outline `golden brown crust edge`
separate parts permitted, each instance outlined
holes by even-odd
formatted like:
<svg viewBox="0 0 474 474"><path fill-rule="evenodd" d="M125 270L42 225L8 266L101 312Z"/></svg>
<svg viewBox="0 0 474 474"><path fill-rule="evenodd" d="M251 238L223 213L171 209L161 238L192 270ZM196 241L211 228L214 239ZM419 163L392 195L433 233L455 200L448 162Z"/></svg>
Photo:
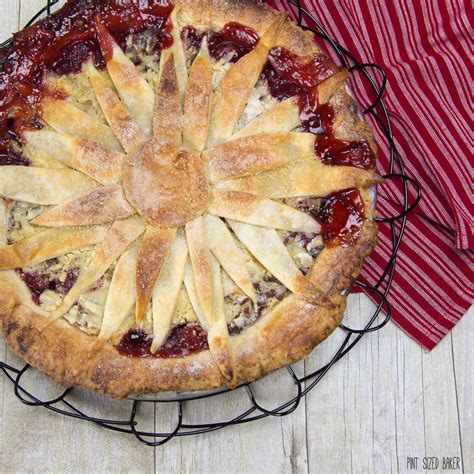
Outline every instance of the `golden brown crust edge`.
<svg viewBox="0 0 474 474"><path fill-rule="evenodd" d="M111 344L96 349L96 337L88 335L60 320L41 333L38 328L44 318L21 304L13 285L9 282L6 272L1 272L0 277L0 328L9 346L28 363L44 372L57 382L67 387L80 386L100 392L114 398L124 398L131 394L164 391L201 390L219 387L226 385L208 350L183 358L174 359L152 358L132 358L121 355ZM320 271L310 276L315 283L321 284L330 279L330 294L337 307L331 310L314 306L293 295L287 298L272 311L240 334L230 339L234 360L234 377L229 385L234 387L244 382L255 380L279 368L292 363L308 355L315 346L329 335L341 321L345 306L346 298L340 294L358 273L364 258L370 253L375 241L376 225L367 221L356 245L324 254ZM334 272L334 261L345 261L345 266L338 265L339 272Z"/></svg>
<svg viewBox="0 0 474 474"><path fill-rule="evenodd" d="M37 328L43 317L21 304L25 292L19 292L17 286L12 284L6 272L0 272L0 328L9 346L26 361L66 387L80 386L100 392L114 398L124 398L131 394L164 391L202 390L220 387L226 384L209 352L205 351L181 359L131 358L122 355L110 344L96 349L96 337L87 335L64 321L57 321L41 334ZM337 327L343 316L346 300L341 294L359 273L363 262L376 243L377 229L373 222L366 221L356 244L352 247L325 249L318 258L317 271L311 272L310 279L319 286L338 304L333 310L312 306L293 295L287 298L272 311L240 334L230 339L234 358L234 377L229 385L234 387L244 382L256 380L279 368L297 361L306 356ZM230 21L237 21L252 27L261 34L279 13L255 0L204 0L200 1L180 0L183 14L188 20L220 27ZM343 138L348 134L353 138L366 138L375 149L372 133L366 122L357 117L355 104L342 85L336 96L336 109L345 112L335 132ZM288 21L278 43L301 56L321 53L309 34ZM371 201L364 195L367 209Z"/></svg>
<svg viewBox="0 0 474 474"><path fill-rule="evenodd" d="M219 29L229 22L237 22L251 27L261 36L265 31L282 13L277 11L268 5L257 0L178 0L176 6L179 10L178 17L181 22L193 22L199 25L209 26L215 29ZM313 54L321 54L321 50L314 41L312 33L304 31L291 21L287 21L279 35L277 46L282 46L291 50L296 54L301 56Z"/></svg>

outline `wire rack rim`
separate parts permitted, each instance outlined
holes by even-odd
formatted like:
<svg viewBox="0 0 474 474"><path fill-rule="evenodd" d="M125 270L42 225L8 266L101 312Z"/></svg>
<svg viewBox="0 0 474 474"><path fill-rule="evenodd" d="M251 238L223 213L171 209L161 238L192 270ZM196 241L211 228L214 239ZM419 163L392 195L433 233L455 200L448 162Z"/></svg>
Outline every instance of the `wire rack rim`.
<svg viewBox="0 0 474 474"><path fill-rule="evenodd" d="M141 442L149 446L161 446L175 437L197 435L221 429L228 426L255 421L270 416L285 416L296 410L302 398L314 388L330 370L336 362L346 355L366 334L379 330L389 321L391 313L388 295L395 272L397 254L405 229L407 216L417 205L421 198L421 189L418 183L405 173L403 162L394 142L389 113L383 100L383 96L386 89L387 77L382 67L373 63L362 63L353 55L333 39L316 19L301 4L300 0L287 0L291 11L296 16L299 27L312 32L327 43L342 64L351 74L360 73L364 75L377 98L362 112L374 120L375 125L379 127L390 148L390 171L385 176L387 182L396 179L401 181L403 188L403 202L399 206L404 210L397 216L376 219L390 227L392 239L392 253L378 282L372 287L357 280L355 284L377 295L381 301L363 329L354 329L341 324L341 328L346 332L346 336L329 363L311 373L299 378L290 365L287 370L297 391L297 395L277 408L270 409L262 407L258 402L253 392L251 383L244 384L238 388L245 391L251 404L249 408L239 415L227 421L188 424L184 422L184 399L147 400L141 397L131 399L131 412L128 420L116 420L99 418L88 415L74 405L68 398L73 389L68 389L52 400L42 401L25 388L21 383L23 377L31 367L27 364L20 370L0 360L0 370L13 385L15 394L22 403L32 406L40 406L58 414L90 422L107 429L134 436ZM178 422L172 431L164 433L142 431L138 429L136 420L141 402L151 402L155 404L172 402L178 404ZM47 0L47 4L27 23L28 27L44 14L50 15L52 6L56 5L61 0ZM186 399L186 403L227 393L229 389L222 389L215 393L197 393ZM416 199L409 205L408 183L416 187ZM378 71L382 79L379 86L370 70ZM373 326L384 307L386 316L379 324ZM7 40L0 47L6 46L11 40ZM309 28L308 22L315 26ZM397 166L399 171L395 172Z"/></svg>

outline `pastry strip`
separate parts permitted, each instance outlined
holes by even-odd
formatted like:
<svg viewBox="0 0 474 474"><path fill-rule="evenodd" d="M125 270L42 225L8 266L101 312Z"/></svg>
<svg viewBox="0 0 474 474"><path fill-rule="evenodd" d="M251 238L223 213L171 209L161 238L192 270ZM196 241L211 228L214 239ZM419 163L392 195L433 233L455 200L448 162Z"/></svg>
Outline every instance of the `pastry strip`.
<svg viewBox="0 0 474 474"><path fill-rule="evenodd" d="M121 185L112 185L110 186L105 186L86 195L77 198L52 209L40 215L33 220L33 224L50 227L92 225L114 222L129 217L136 212L131 208L124 196Z"/></svg>
<svg viewBox="0 0 474 474"><path fill-rule="evenodd" d="M142 320L146 312L149 303L151 299L154 287L163 267L176 234L176 228L161 228L149 226L146 230L138 251L138 258L136 278L136 318L137 322Z"/></svg>
<svg viewBox="0 0 474 474"><path fill-rule="evenodd" d="M81 138L97 142L105 146L119 151L123 151L123 149L113 132L111 128L67 101L50 98L44 98L41 104L42 108L42 118L53 128L58 131L66 133Z"/></svg>
<svg viewBox="0 0 474 474"><path fill-rule="evenodd" d="M193 270L196 291L199 303L205 317L210 325L215 320L214 307L213 274L213 270L211 260L211 255L207 241L202 218L201 216L186 224L186 235L189 251L190 258Z"/></svg>
<svg viewBox="0 0 474 474"><path fill-rule="evenodd" d="M211 256L214 292L214 299L215 303L214 314L215 320L209 322L208 341L210 351L220 371L226 380L231 380L233 375L231 359L229 335L225 316L224 301L224 293L222 285L220 266L216 259Z"/></svg>
<svg viewBox="0 0 474 474"><path fill-rule="evenodd" d="M323 306L332 307L334 306L331 301L321 294L301 272L291 257L276 231L275 230L251 225L230 220L228 221L232 229L239 239L249 250L254 256L269 272L291 291L302 296L312 302Z"/></svg>
<svg viewBox="0 0 474 474"><path fill-rule="evenodd" d="M98 341L104 342L117 332L127 317L131 312L135 304L135 299L136 291L135 284L137 260L137 247L135 244L121 256L115 268L104 309L104 314L101 325Z"/></svg>
<svg viewBox="0 0 474 474"><path fill-rule="evenodd" d="M160 145L170 145L174 149L178 149L182 144L183 114L180 99L179 85L172 53L164 49L161 56L162 66L162 74L156 92L156 102L153 119L153 131L155 138Z"/></svg>
<svg viewBox="0 0 474 474"><path fill-rule="evenodd" d="M214 303L212 320L208 320L200 304L196 287L196 278L194 274L192 265L188 263L185 268L184 281L187 292L192 305L200 324L207 333L207 337L210 351L223 376L230 381L232 377L231 359L230 355L227 324L225 319L224 308L224 296L222 288L220 269L217 260L211 255L212 282L211 282L213 293L216 295Z"/></svg>
<svg viewBox="0 0 474 474"><path fill-rule="evenodd" d="M253 136L245 137L229 141L204 152L204 157L209 163L210 181L215 182L226 179L236 178L254 175L261 172L278 168L303 157L315 157L314 147L316 136L309 133L285 132L287 133L270 133L260 134L257 139Z"/></svg>
<svg viewBox="0 0 474 474"><path fill-rule="evenodd" d="M200 324L206 332L209 330L209 325L201 307L199 303L198 297L195 284L195 279L192 266L190 261L188 260L185 266L183 281L190 301L194 311Z"/></svg>
<svg viewBox="0 0 474 474"><path fill-rule="evenodd" d="M42 262L65 254L81 248L91 246L102 241L107 234L107 228L102 226L97 226L93 227L87 227L60 229L50 229L40 232L8 246L0 248L0 270L17 268L37 264Z"/></svg>
<svg viewBox="0 0 474 474"><path fill-rule="evenodd" d="M318 104L326 104L335 93L344 83L348 79L350 75L347 70L344 70L328 78L317 86L318 100Z"/></svg>
<svg viewBox="0 0 474 474"><path fill-rule="evenodd" d="M177 17L179 10L175 6L170 16L172 27L171 33L173 38L173 43L168 50L173 54L180 95L181 103L183 100L187 84L188 76L185 51L181 38L181 31L179 27Z"/></svg>
<svg viewBox="0 0 474 474"><path fill-rule="evenodd" d="M87 64L87 73L97 99L104 114L111 128L123 147L127 154L132 154L138 151L142 147L146 140L146 136L139 126L134 122L122 102L103 77L91 63Z"/></svg>
<svg viewBox="0 0 474 474"><path fill-rule="evenodd" d="M45 321L43 329L64 315L70 309L80 296L87 292L104 274L108 269L138 237L143 233L144 229L143 225L134 218L115 222L96 251L89 265L84 269L77 281L65 297L61 304L52 312L50 317Z"/></svg>
<svg viewBox="0 0 474 474"><path fill-rule="evenodd" d="M255 225L277 229L287 230L295 232L318 232L321 226L310 216L289 206L275 202L269 199L242 192L230 191L221 191L215 190L213 194L213 199L209 207L209 212L215 215Z"/></svg>
<svg viewBox="0 0 474 474"><path fill-rule="evenodd" d="M257 44L254 50L241 58L230 68L219 85L213 99L210 123L210 130L208 142L209 148L228 139L233 133L235 127L238 122L250 96L252 90L259 78L262 70L267 60L268 54L275 43L283 24L286 20L286 16L280 16L265 32Z"/></svg>
<svg viewBox="0 0 474 474"><path fill-rule="evenodd" d="M103 55L106 59L107 70L122 101L134 121L147 136L151 136L151 128L154 105L154 93L151 87L139 72L136 67L124 53L111 34L100 21L96 21L96 26L99 42Z"/></svg>
<svg viewBox="0 0 474 474"><path fill-rule="evenodd" d="M212 67L210 57L208 52L206 39L204 39L199 54L195 59L191 67L184 100L184 124L183 137L184 145L193 151L199 153L204 149L207 139L209 127L209 117L212 92Z"/></svg>
<svg viewBox="0 0 474 474"><path fill-rule="evenodd" d="M309 158L296 161L278 169L265 172L258 175L237 179L218 182L215 187L222 189L246 192L271 198L277 198L311 196L325 196L335 192L358 187L364 187L382 182L382 178L373 172L349 166L332 166L323 164L315 158Z"/></svg>
<svg viewBox="0 0 474 474"><path fill-rule="evenodd" d="M256 304L257 300L256 292L246 266L245 257L242 251L238 246L232 234L223 221L219 218L210 214L204 216L207 239L210 249L221 265L229 276L242 291ZM219 236L219 238L213 238L213 236Z"/></svg>
<svg viewBox="0 0 474 474"><path fill-rule="evenodd" d="M95 188L97 184L79 172L68 169L54 169L20 166L2 166L0 169L0 196L15 200L42 205L51 205L60 204L75 197L86 193Z"/></svg>
<svg viewBox="0 0 474 474"><path fill-rule="evenodd" d="M31 148L59 161L72 168L80 171L102 184L110 184L118 182L121 175L124 154L111 148L104 146L99 143L76 137L64 133L48 130L39 130L32 132L25 131L23 135L27 144Z"/></svg>
<svg viewBox="0 0 474 474"><path fill-rule="evenodd" d="M171 327L172 321L183 279L188 253L188 249L185 236L180 232L176 237L170 249L170 251L156 284L153 293L152 305L153 319L153 341L150 352L154 353L165 342Z"/></svg>

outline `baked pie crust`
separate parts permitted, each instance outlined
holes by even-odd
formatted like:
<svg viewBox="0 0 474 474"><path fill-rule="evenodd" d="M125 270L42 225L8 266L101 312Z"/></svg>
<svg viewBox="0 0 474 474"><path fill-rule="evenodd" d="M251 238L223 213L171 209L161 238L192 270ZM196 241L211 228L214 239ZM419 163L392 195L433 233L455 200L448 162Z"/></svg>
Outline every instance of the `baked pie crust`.
<svg viewBox="0 0 474 474"><path fill-rule="evenodd" d="M97 8L96 22L90 26L107 67L84 61L79 72L70 74L47 73L43 80L50 88L41 94L35 127L22 127L15 144L31 162L31 166L0 166L0 327L10 347L24 359L64 386L82 386L118 398L144 392L200 390L239 385L305 357L340 324L346 304L345 292L359 272L364 259L375 245L377 231L368 187L381 181L374 171L376 148L369 125L361 119L344 85L348 75L324 56L309 33L300 29L282 14L255 0L183 0L174 2L161 25L170 37L169 44L140 63L107 28L107 20ZM270 56L286 55L295 64L326 64L323 77L308 77L293 87L306 89L285 97L272 97L264 75ZM249 51L243 51L237 61L212 57L216 34L233 29L256 38ZM304 101L316 100L319 119L325 113L326 130L308 125ZM186 45L185 29L201 32L200 45ZM373 160L361 166L349 161L360 154ZM47 286L40 291L31 283L39 279ZM250 114L253 101L261 108ZM294 247L303 249L295 258Z"/></svg>

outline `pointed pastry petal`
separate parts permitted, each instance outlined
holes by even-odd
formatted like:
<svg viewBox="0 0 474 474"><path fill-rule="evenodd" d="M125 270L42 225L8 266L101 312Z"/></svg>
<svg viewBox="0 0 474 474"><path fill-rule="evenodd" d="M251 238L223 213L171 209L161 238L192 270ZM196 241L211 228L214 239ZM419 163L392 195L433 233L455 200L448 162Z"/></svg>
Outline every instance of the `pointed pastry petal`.
<svg viewBox="0 0 474 474"><path fill-rule="evenodd" d="M335 305L312 286L309 280L301 273L296 264L292 259L277 232L273 229L268 229L234 221L228 220L229 224L236 235L262 265L276 278L284 285L293 292L302 296L312 302L323 306L332 307Z"/></svg>
<svg viewBox="0 0 474 474"><path fill-rule="evenodd" d="M86 177L81 173L73 170L65 169L55 169L31 167L19 166L4 166L0 168L0 196L15 200L27 202L42 205L52 205L61 203L92 190L98 185L95 182Z"/></svg>
<svg viewBox="0 0 474 474"><path fill-rule="evenodd" d="M209 324L215 321L214 304L213 277L213 273L210 249L208 245L203 223L202 217L198 217L185 225L186 235L189 251L190 258L193 270L196 291L200 307L205 317Z"/></svg>
<svg viewBox="0 0 474 474"><path fill-rule="evenodd" d="M139 72L136 67L124 53L111 34L101 22L96 20L96 27L101 50L106 60L106 64L108 72L120 97L127 109L134 122L138 125L147 136L151 136L151 129L154 104L154 93L151 87Z"/></svg>
<svg viewBox="0 0 474 474"><path fill-rule="evenodd" d="M84 269L76 283L67 294L61 304L52 312L50 317L44 323L42 330L61 317L70 309L80 296L88 291L104 274L108 269L124 252L144 231L144 227L138 219L129 219L115 222L108 232L95 253L88 267Z"/></svg>
<svg viewBox="0 0 474 474"><path fill-rule="evenodd" d="M234 129L240 118L245 106L267 60L268 54L275 42L286 18L282 16L275 21L261 37L254 50L237 61L228 71L221 82L213 98L208 145L210 147L227 140L233 133Z"/></svg>
<svg viewBox="0 0 474 474"><path fill-rule="evenodd" d="M188 260L185 266L184 276L183 279L188 296L194 311L200 324L206 332L209 330L209 325L202 309L199 303L197 292L195 284L195 280L192 266L190 261Z"/></svg>
<svg viewBox="0 0 474 474"><path fill-rule="evenodd" d="M215 258L211 256L212 279L210 282L213 291L216 295L213 311L212 320L208 320L200 304L196 287L196 278L193 271L192 265L188 262L185 267L184 282L189 298L200 324L208 334L208 342L211 353L223 376L227 379L232 378L232 369L227 326L224 311L224 296L222 288L221 277L219 265Z"/></svg>
<svg viewBox="0 0 474 474"><path fill-rule="evenodd" d="M112 130L119 140L124 149L128 154L132 154L136 152L142 147L146 140L146 136L139 126L133 121L129 113L116 94L93 65L90 62L87 66L87 73L97 99L104 114Z"/></svg>
<svg viewBox="0 0 474 474"><path fill-rule="evenodd" d="M255 225L277 229L289 230L295 232L318 232L321 226L309 215L284 204L278 203L266 198L246 193L231 191L221 191L215 190L213 194L213 200L208 209L209 212L215 215Z"/></svg>
<svg viewBox="0 0 474 474"><path fill-rule="evenodd" d="M214 310L215 320L210 325L208 333L208 342L210 351L221 373L227 380L231 380L233 375L231 360L229 334L225 314L224 292L222 286L220 266L215 258L211 257L213 272L213 278L215 307Z"/></svg>
<svg viewBox="0 0 474 474"><path fill-rule="evenodd" d="M321 83L317 86L318 96L318 100L319 104L323 104L327 103L334 94L344 83L348 79L350 75L347 70L344 70L330 77Z"/></svg>
<svg viewBox="0 0 474 474"><path fill-rule="evenodd" d="M135 244L121 256L116 266L108 293L103 316L100 332L98 336L98 341L105 342L116 332L117 332L122 324L133 309L135 302L136 289L135 288L135 280L137 261L137 247Z"/></svg>
<svg viewBox="0 0 474 474"><path fill-rule="evenodd" d="M308 133L289 132L285 133L275 133L261 134L257 137L251 136L229 141L204 152L203 156L209 163L209 170L212 183L220 180L250 176L265 171L281 167L302 157L315 156L314 145L316 139L315 135Z"/></svg>
<svg viewBox="0 0 474 474"><path fill-rule="evenodd" d="M152 304L153 318L153 341L150 352L154 353L165 341L171 327L172 321L183 279L188 253L188 249L185 236L181 233L176 236L162 270L154 288Z"/></svg>
<svg viewBox="0 0 474 474"><path fill-rule="evenodd" d="M148 227L143 238L138 251L138 258L136 280L136 320L141 321L145 314L153 292L153 289L160 274L176 234L176 229L166 228Z"/></svg>
<svg viewBox="0 0 474 474"><path fill-rule="evenodd" d="M289 132L300 125L300 110L298 104L298 98L295 96L284 100L261 114L238 131L231 137L231 140L248 136L265 133L280 132Z"/></svg>
<svg viewBox="0 0 474 474"><path fill-rule="evenodd" d="M101 224L113 222L127 218L136 213L125 200L121 185L106 186L54 208L40 215L32 221L34 224L49 227L75 226Z"/></svg>
<svg viewBox="0 0 474 474"><path fill-rule="evenodd" d="M118 151L123 151L122 147L109 126L104 124L67 101L48 98L44 98L41 104L42 108L42 118L55 130L69 134L73 136L97 142L107 147L114 149Z"/></svg>
<svg viewBox="0 0 474 474"><path fill-rule="evenodd" d="M204 148L207 140L209 125L209 118L212 90L212 67L210 58L207 47L207 41L204 39L200 52L192 64L185 94L184 101L184 124L183 137L184 145L195 152L200 153Z"/></svg>
<svg viewBox="0 0 474 474"><path fill-rule="evenodd" d="M32 132L24 132L23 136L28 146L61 162L72 168L80 171L102 184L110 184L118 182L121 175L122 165L125 155L111 148L103 146L99 143L76 137L63 133L47 130L39 130Z"/></svg>
<svg viewBox="0 0 474 474"><path fill-rule="evenodd" d="M335 192L358 187L364 187L382 182L382 178L373 172L348 166L331 166L323 164L315 158L295 161L286 166L254 176L232 180L222 181L216 184L219 189L223 189L247 192L253 194L265 196L271 198L299 197L304 196L325 196Z"/></svg>
<svg viewBox="0 0 474 474"><path fill-rule="evenodd" d="M178 24L177 16L179 9L175 7L170 16L172 27L171 33L173 38L173 43L168 50L173 54L180 95L181 102L182 102L187 84L188 76L185 51L181 38L181 30Z"/></svg>
<svg viewBox="0 0 474 474"><path fill-rule="evenodd" d="M98 226L96 227L89 227L58 229L49 229L35 234L11 245L0 248L0 270L18 268L36 264L65 254L84 247L95 245L103 240L107 232L107 227Z"/></svg>
<svg viewBox="0 0 474 474"><path fill-rule="evenodd" d="M244 293L256 304L257 300L256 292L246 266L245 257L242 251L237 245L231 233L224 222L219 218L207 213L204 217L207 239L211 250L221 265L229 276ZM215 236L219 236L219 238L212 238Z"/></svg>
<svg viewBox="0 0 474 474"><path fill-rule="evenodd" d="M298 281L304 277L292 259L283 243L275 230L251 225L230 220L227 220L232 229L239 239L249 250L262 265L288 288L293 292L297 292L298 285Z"/></svg>
<svg viewBox="0 0 474 474"><path fill-rule="evenodd" d="M164 50L161 55L162 67L161 77L156 92L156 104L153 119L153 130L155 138L161 145L169 145L175 149L181 147L182 143L183 117L180 99L179 86L173 56L168 50Z"/></svg>

